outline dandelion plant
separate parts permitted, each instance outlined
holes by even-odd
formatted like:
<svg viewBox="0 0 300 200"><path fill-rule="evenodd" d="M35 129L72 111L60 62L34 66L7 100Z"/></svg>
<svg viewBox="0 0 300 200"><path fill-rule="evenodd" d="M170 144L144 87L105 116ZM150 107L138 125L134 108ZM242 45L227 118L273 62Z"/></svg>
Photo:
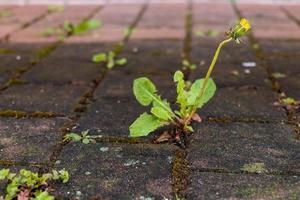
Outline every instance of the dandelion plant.
<svg viewBox="0 0 300 200"><path fill-rule="evenodd" d="M154 84L146 77L142 77L134 80L133 89L134 94L138 102L144 106L151 106L150 113L145 112L138 117L129 128L131 137L147 136L150 133L159 128L168 125L173 125L183 132L193 132L193 129L191 125L192 121L196 121L200 122L201 118L195 112L212 98L216 90L216 86L211 76L213 70L217 61L220 51L226 44L232 41L236 41L238 44L242 41L240 38L246 34L251 27L248 21L244 17L238 23L226 33L227 38L221 41L215 53L212 61L206 74L205 78L199 79L194 81L191 86L187 88L183 73L180 71L176 71L173 79L177 86L177 97L176 102L179 108L178 110L173 110L167 100L163 99L157 94L157 90Z"/></svg>

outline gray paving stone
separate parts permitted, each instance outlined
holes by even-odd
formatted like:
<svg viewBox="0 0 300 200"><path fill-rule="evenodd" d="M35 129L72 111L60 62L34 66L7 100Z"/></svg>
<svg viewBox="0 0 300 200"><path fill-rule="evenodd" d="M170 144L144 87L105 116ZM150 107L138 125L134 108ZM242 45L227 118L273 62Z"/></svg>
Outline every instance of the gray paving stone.
<svg viewBox="0 0 300 200"><path fill-rule="evenodd" d="M79 84L75 85L58 85L42 84L38 85L32 84L27 84L23 85L19 85L10 87L6 90L1 93L0 108L2 110L11 109L9 110L28 111L52 112L63 113L67 114L71 113L80 97L86 92L88 88Z"/></svg>
<svg viewBox="0 0 300 200"><path fill-rule="evenodd" d="M55 148L56 144L62 140L61 135L59 131L60 126L67 120L61 118L49 119L25 119L3 118L1 116L0 123L0 134L1 138L0 145L0 154L1 160L13 161L18 162L36 162L40 163L49 161L50 156Z"/></svg>
<svg viewBox="0 0 300 200"><path fill-rule="evenodd" d="M61 154L57 163L56 168L65 168L70 174L70 182L64 185L59 185L56 192L58 198L74 198L78 196L82 199L98 198L103 199L133 199L152 198L158 199L171 198L171 163L173 159L174 148L171 146L143 145L101 144L92 144L86 145L77 143L66 146ZM77 195L79 190L81 195Z"/></svg>
<svg viewBox="0 0 300 200"><path fill-rule="evenodd" d="M208 199L206 200L227 199L287 199L291 200L300 198L300 194L299 190L300 184L300 180L299 176L278 176L256 175L247 174L243 175L239 174L206 173L205 173L193 172L191 176L191 181L188 194L187 199L191 200Z"/></svg>
<svg viewBox="0 0 300 200"><path fill-rule="evenodd" d="M197 126L196 130L191 139L191 144L189 150L188 159L191 164L191 168L196 170L205 168L214 169L222 169L232 171L240 171L245 164L264 163L267 172L272 173L300 173L300 153L299 148L300 144L296 138L296 134L291 126L280 124L239 123L204 123Z"/></svg>
<svg viewBox="0 0 300 200"><path fill-rule="evenodd" d="M101 73L103 66L102 64L92 62L92 56L96 53L102 52L105 53L113 49L113 44L107 44L105 45L97 43L89 44L91 43L79 44L66 44L59 47L52 53L41 62L37 64L34 68L24 75L22 79L27 82L36 84L45 83L63 84L70 83L79 83L83 85L89 85L96 76Z"/></svg>
<svg viewBox="0 0 300 200"><path fill-rule="evenodd" d="M255 118L269 120L274 120L278 121L286 119L286 113L282 108L274 106L273 104L277 99L277 94L270 89L258 88L246 88L223 88L217 89L214 97L197 112L202 116L215 116L219 117L226 116L231 116L239 118Z"/></svg>

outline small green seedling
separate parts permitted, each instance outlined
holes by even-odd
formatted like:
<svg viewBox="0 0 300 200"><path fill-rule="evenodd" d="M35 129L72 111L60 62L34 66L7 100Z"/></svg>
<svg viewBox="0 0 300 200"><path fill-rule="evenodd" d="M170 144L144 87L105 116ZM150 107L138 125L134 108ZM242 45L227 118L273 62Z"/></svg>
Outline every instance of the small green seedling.
<svg viewBox="0 0 300 200"><path fill-rule="evenodd" d="M206 31L197 30L195 33L196 36L199 37L206 37L204 36L214 37L218 36L220 33L219 31L211 29L210 29Z"/></svg>
<svg viewBox="0 0 300 200"><path fill-rule="evenodd" d="M102 63L100 62L106 63L106 67L109 69L111 69L115 66L122 66L126 64L127 64L127 59L125 58L116 59L116 54L112 51L110 51L110 52L106 54L107 53L102 53L94 54L92 58L92 61L96 63Z"/></svg>
<svg viewBox="0 0 300 200"><path fill-rule="evenodd" d="M85 33L96 29L102 26L101 21L97 20L87 20L77 24L72 24L71 22L67 21L64 22L63 26L56 28L46 28L43 33L43 35L48 37L52 36L56 36L63 40L66 36L71 35L81 35Z"/></svg>
<svg viewBox="0 0 300 200"><path fill-rule="evenodd" d="M52 13L59 12L63 12L64 10L64 6L62 5L49 5L48 8L48 12Z"/></svg>
<svg viewBox="0 0 300 200"><path fill-rule="evenodd" d="M188 61L189 60L184 59L182 62L183 68L183 70L189 69L190 70L195 70L196 68L196 64L193 64Z"/></svg>
<svg viewBox="0 0 300 200"><path fill-rule="evenodd" d="M241 169L242 171L250 173L262 173L267 172L266 167L265 169L265 164L263 163L253 163L249 164L244 164L242 168Z"/></svg>
<svg viewBox="0 0 300 200"><path fill-rule="evenodd" d="M128 37L135 31L137 30L134 28L128 27L124 29L123 32L124 37Z"/></svg>
<svg viewBox="0 0 300 200"><path fill-rule="evenodd" d="M48 181L56 180L60 180L64 183L68 182L69 178L69 173L64 170L52 170L52 172L44 174L40 176L39 174L29 171L30 170L21 169L18 174L10 172L10 169L0 169L0 181L7 180L6 193L5 200L19 199L42 200L54 200L54 198L49 192L48 185Z"/></svg>
<svg viewBox="0 0 300 200"><path fill-rule="evenodd" d="M226 44L233 40L240 44L240 37L246 34L250 28L250 25L247 20L243 18L240 22L227 32L228 38L220 43L216 51L205 78L199 79L193 82L190 88L186 88L186 84L183 73L180 71L176 71L173 79L177 86L177 97L176 102L179 106L178 110L173 111L169 103L158 95L155 85L146 77L142 77L134 80L133 87L133 92L138 102L144 106L151 106L150 114L146 112L142 114L133 122L129 128L131 137L147 136L151 132L161 127L168 125L172 125L176 127L176 133L175 138L180 138L181 133L194 132L190 122L194 121L200 122L201 118L196 113L197 109L201 108L206 103L213 97L216 90L216 86L214 82L210 77L222 47Z"/></svg>
<svg viewBox="0 0 300 200"><path fill-rule="evenodd" d="M0 18L7 17L8 17L12 16L12 12L8 10L1 10L0 13Z"/></svg>
<svg viewBox="0 0 300 200"><path fill-rule="evenodd" d="M66 135L65 134L64 141L65 141L82 142L83 144L96 143L95 139L103 137L100 135L87 135L89 134L89 130L85 130L87 131L82 131L81 134L74 133L70 133Z"/></svg>

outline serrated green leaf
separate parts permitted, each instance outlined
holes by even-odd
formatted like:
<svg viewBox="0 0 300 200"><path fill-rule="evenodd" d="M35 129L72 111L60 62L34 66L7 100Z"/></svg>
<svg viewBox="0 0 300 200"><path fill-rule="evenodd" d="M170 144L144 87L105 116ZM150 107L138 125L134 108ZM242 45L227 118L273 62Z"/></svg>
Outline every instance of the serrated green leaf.
<svg viewBox="0 0 300 200"><path fill-rule="evenodd" d="M151 113L158 118L162 120L167 121L171 119L173 117L168 113L170 112L168 112L161 107L156 107L158 106L151 108Z"/></svg>
<svg viewBox="0 0 300 200"><path fill-rule="evenodd" d="M38 191L36 192L35 193L35 198L30 198L33 200L54 200L54 197L51 195L46 191L40 192L42 191Z"/></svg>
<svg viewBox="0 0 300 200"><path fill-rule="evenodd" d="M0 172L0 180L3 180L7 178L10 173L10 169L1 169Z"/></svg>
<svg viewBox="0 0 300 200"><path fill-rule="evenodd" d="M105 53L97 53L99 54L94 54L92 58L92 61L96 63L101 62L106 62L107 61L107 57Z"/></svg>
<svg viewBox="0 0 300 200"><path fill-rule="evenodd" d="M63 183L67 183L69 180L69 173L64 169L57 172L59 172L60 179L61 179Z"/></svg>
<svg viewBox="0 0 300 200"><path fill-rule="evenodd" d="M175 72L174 75L173 80L174 82L178 82L182 80L183 80L184 76L184 74L180 71L179 70Z"/></svg>
<svg viewBox="0 0 300 200"><path fill-rule="evenodd" d="M188 105L193 105L197 104L197 107L200 108L213 97L216 90L216 86L213 80L210 78L207 83L206 88L201 99L196 102L197 99L199 95L204 79L199 79L194 82L191 87L190 91L188 92L188 96L187 101Z"/></svg>
<svg viewBox="0 0 300 200"><path fill-rule="evenodd" d="M164 125L160 122L159 119L152 115L148 114L145 112L137 118L129 128L131 137L135 137L146 136L151 132Z"/></svg>
<svg viewBox="0 0 300 200"><path fill-rule="evenodd" d="M126 58L122 58L117 60L114 62L118 65L125 65L127 63L127 59Z"/></svg>
<svg viewBox="0 0 300 200"><path fill-rule="evenodd" d="M156 91L157 91L155 86L149 79L145 77L142 77L134 80L133 89L134 94L139 103L143 105L143 106L147 106L152 103Z"/></svg>
<svg viewBox="0 0 300 200"><path fill-rule="evenodd" d="M174 82L177 82L177 97L176 101L180 106L180 116L184 116L185 114L186 109L187 105L187 92L185 90L185 85L184 76L182 72L180 71L176 71L174 75Z"/></svg>
<svg viewBox="0 0 300 200"><path fill-rule="evenodd" d="M65 138L65 139L70 140L76 142L80 141L82 138L81 136L75 133L70 133L66 135Z"/></svg>

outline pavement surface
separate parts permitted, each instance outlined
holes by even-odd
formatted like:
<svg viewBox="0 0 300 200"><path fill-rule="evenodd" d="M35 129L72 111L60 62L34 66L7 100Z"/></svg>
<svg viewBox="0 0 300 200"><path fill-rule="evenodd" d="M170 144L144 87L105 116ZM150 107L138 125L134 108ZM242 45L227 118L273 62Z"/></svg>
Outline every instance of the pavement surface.
<svg viewBox="0 0 300 200"><path fill-rule="evenodd" d="M300 199L300 110L297 105L291 106L279 104L280 100L288 97L300 101L300 5L272 5L236 3L228 4L226 0L215 3L197 3L189 2L165 4L153 3L69 6L60 12L49 12L46 6L1 6L0 10L10 10L11 16L0 16L0 168L9 168L15 171L23 168L42 173L54 169L66 169L70 174L70 180L67 184L51 183L50 187L57 199L132 199L136 200L169 199ZM129 138L128 126L146 109L137 103L132 92L132 82L136 77L147 76L156 84L160 94L174 103L176 97L175 86L172 81L173 73L182 68L182 62L185 58L198 66L196 70L188 72L188 81L203 77L219 41L225 38L224 33L241 17L246 17L251 22L253 29L240 45L230 44L223 49L213 75L218 88L215 97L198 112L204 122L193 125L195 133L189 135L187 148L181 148L171 143L155 144L152 139L160 133L158 131L145 138ZM103 24L101 28L79 36L70 34L62 42L57 36L47 37L42 34L45 29L62 26L65 20L77 23L88 19L101 20ZM91 62L93 53L117 51L118 56L128 58L128 65L108 70L105 65ZM87 144L63 141L64 136L72 131L78 133L90 129L90 135L99 135L95 143ZM0 182L0 197L5 195L5 182ZM123 35L125 27L135 29L130 35ZM122 48L116 48L122 42Z"/></svg>

